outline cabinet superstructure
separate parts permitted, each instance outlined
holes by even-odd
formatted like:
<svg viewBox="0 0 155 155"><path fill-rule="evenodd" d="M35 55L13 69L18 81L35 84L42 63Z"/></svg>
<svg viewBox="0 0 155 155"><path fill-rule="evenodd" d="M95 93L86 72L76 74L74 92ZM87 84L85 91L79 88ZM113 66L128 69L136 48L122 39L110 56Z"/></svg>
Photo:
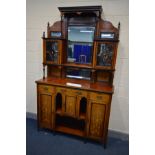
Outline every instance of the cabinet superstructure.
<svg viewBox="0 0 155 155"><path fill-rule="evenodd" d="M119 31L120 23L116 29L110 22L101 19L102 7L100 6L85 6L81 7L59 7L61 15L61 20L54 23L51 27L48 22L47 29L47 37L45 37L45 32L43 32L43 78L37 81L37 105L38 127L50 129L56 131L77 135L82 137L102 141L106 147L106 145L110 112L111 102L113 91L113 82L119 37ZM47 69L47 77L44 76Z"/></svg>

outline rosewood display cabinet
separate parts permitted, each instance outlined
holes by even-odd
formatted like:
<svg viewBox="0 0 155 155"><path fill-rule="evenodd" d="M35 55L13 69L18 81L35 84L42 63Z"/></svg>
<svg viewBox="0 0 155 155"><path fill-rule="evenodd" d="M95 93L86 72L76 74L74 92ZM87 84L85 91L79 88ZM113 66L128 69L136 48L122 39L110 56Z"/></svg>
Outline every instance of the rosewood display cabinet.
<svg viewBox="0 0 155 155"><path fill-rule="evenodd" d="M55 132L61 132L75 135L83 137L86 139L91 139L103 142L104 146L106 146L110 111L112 96L114 88L113 86L113 82L119 37L120 23L116 29L111 22L101 19L102 7L100 6L82 6L78 7L58 7L61 15L61 21L56 21L53 25L47 24L47 34L43 33L43 78L37 81L36 80L37 88L37 111L38 127L49 129ZM47 77L45 75L47 71Z"/></svg>

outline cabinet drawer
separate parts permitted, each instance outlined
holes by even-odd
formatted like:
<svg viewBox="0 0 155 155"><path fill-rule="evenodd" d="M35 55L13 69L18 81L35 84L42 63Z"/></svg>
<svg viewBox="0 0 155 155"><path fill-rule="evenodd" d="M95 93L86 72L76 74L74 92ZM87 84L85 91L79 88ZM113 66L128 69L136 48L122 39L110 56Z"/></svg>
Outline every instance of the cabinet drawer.
<svg viewBox="0 0 155 155"><path fill-rule="evenodd" d="M46 85L39 85L38 88L39 93L40 92L47 93L54 93L54 87Z"/></svg>
<svg viewBox="0 0 155 155"><path fill-rule="evenodd" d="M82 90L78 90L65 88L61 87L56 87L56 93L59 93L57 92L66 94L68 95L71 96L83 96L87 97L87 92Z"/></svg>
<svg viewBox="0 0 155 155"><path fill-rule="evenodd" d="M56 87L56 93L66 93L66 88L60 87Z"/></svg>
<svg viewBox="0 0 155 155"><path fill-rule="evenodd" d="M76 90L72 89L66 89L66 94L70 96L76 96L77 94L76 95Z"/></svg>
<svg viewBox="0 0 155 155"><path fill-rule="evenodd" d="M76 95L80 96L84 96L87 97L87 92L85 91L79 90L77 90L75 91Z"/></svg>
<svg viewBox="0 0 155 155"><path fill-rule="evenodd" d="M91 92L90 95L90 99L93 100L97 101L98 102L102 102L100 103L104 102L102 103L108 103L110 99L110 95L106 94L98 93Z"/></svg>
<svg viewBox="0 0 155 155"><path fill-rule="evenodd" d="M87 92L82 90L68 89L66 89L66 93L69 95L74 96L85 96L86 97L87 96Z"/></svg>

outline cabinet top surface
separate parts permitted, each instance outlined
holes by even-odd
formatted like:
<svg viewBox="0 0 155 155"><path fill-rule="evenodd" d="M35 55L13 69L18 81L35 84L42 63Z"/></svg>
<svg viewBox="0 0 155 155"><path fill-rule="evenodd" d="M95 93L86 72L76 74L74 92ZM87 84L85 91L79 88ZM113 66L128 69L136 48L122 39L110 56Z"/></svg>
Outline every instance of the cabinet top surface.
<svg viewBox="0 0 155 155"><path fill-rule="evenodd" d="M49 78L41 79L35 82L39 84L44 84L57 86L68 87L76 89L88 90L93 91L107 93L113 93L113 87L108 85L105 83L98 82L94 83L90 82L92 81L83 80L75 79L59 78L50 78L52 77Z"/></svg>

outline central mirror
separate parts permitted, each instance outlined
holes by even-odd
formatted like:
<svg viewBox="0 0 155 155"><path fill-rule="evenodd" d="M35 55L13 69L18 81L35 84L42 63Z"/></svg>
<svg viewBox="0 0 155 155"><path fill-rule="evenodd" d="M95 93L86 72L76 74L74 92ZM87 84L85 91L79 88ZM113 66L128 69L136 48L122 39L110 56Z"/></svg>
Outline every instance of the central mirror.
<svg viewBox="0 0 155 155"><path fill-rule="evenodd" d="M68 63L85 64L91 64L92 60L93 47L93 43L94 37L95 27L87 26L68 26L68 48L67 61Z"/></svg>

